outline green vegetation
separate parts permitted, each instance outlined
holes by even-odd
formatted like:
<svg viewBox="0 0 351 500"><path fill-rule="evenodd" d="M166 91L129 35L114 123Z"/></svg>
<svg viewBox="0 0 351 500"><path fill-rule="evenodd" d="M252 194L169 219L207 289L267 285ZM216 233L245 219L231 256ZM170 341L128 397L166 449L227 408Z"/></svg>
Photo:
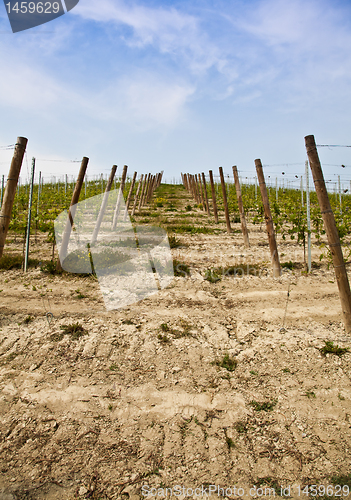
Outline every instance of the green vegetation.
<svg viewBox="0 0 351 500"><path fill-rule="evenodd" d="M334 354L338 356L340 356L348 352L349 352L349 348L342 348L337 345L334 346L334 345L333 341L323 341L325 342L325 346L319 350L324 356L328 353Z"/></svg>
<svg viewBox="0 0 351 500"><path fill-rule="evenodd" d="M268 402L264 402L260 403L255 401L251 401L249 404L253 407L255 411L264 411L269 412L267 411L272 411L275 406L277 403L277 399L272 400L274 401Z"/></svg>
<svg viewBox="0 0 351 500"><path fill-rule="evenodd" d="M178 261L179 260L175 259L174 258L173 263L174 276L183 277L189 277L190 275L190 269L189 265L186 264Z"/></svg>
<svg viewBox="0 0 351 500"><path fill-rule="evenodd" d="M221 360L217 360L211 363L218 366L219 367L224 368L229 371L234 371L237 365L237 361L233 358L230 357L228 353L227 352Z"/></svg>
<svg viewBox="0 0 351 500"><path fill-rule="evenodd" d="M77 321L77 323L66 325L64 325L60 327L63 332L64 335L69 334L67 335L71 335L72 339L76 340L85 335L87 335L88 332L84 329L82 325L80 325Z"/></svg>

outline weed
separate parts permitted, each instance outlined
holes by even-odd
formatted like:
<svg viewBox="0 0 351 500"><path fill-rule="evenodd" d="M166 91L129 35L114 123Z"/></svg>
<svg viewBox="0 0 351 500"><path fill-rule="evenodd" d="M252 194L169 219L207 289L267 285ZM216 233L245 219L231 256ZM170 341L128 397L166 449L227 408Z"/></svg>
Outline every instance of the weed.
<svg viewBox="0 0 351 500"><path fill-rule="evenodd" d="M253 370L251 370L250 373L251 374L255 376L259 375L258 374L258 372Z"/></svg>
<svg viewBox="0 0 351 500"><path fill-rule="evenodd" d="M351 473L347 474L338 476L334 476L330 479L333 484L341 486L349 486L351 489Z"/></svg>
<svg viewBox="0 0 351 500"><path fill-rule="evenodd" d="M87 334L87 331L78 323L73 323L75 324L64 325L60 327L64 334L69 334L71 335L73 339L78 339L83 336Z"/></svg>
<svg viewBox="0 0 351 500"><path fill-rule="evenodd" d="M170 340L166 335L158 334L158 335L157 339L158 338L160 342L165 343L166 343L170 342Z"/></svg>
<svg viewBox="0 0 351 500"><path fill-rule="evenodd" d="M286 268L290 270L293 270L295 268L295 264L291 261L287 262L285 262L281 264L282 269L283 268Z"/></svg>
<svg viewBox="0 0 351 500"><path fill-rule="evenodd" d="M183 246L182 245L181 241L177 239L174 235L171 235L167 237L169 242L170 248L177 248L181 246Z"/></svg>
<svg viewBox="0 0 351 500"><path fill-rule="evenodd" d="M76 289L75 292L77 295L77 297L75 298L81 299L86 298L86 295L82 294L79 289Z"/></svg>
<svg viewBox="0 0 351 500"><path fill-rule="evenodd" d="M168 327L167 323L164 323L160 325L161 330L164 332L169 332L170 330L169 325Z"/></svg>
<svg viewBox="0 0 351 500"><path fill-rule="evenodd" d="M132 320L128 319L126 319L122 321L122 324L131 325L133 325L134 324Z"/></svg>
<svg viewBox="0 0 351 500"><path fill-rule="evenodd" d="M215 230L211 228L202 226L197 226L182 224L178 224L170 226L172 225L167 226L167 232L183 233L198 234L214 234Z"/></svg>
<svg viewBox="0 0 351 500"><path fill-rule="evenodd" d="M309 398L309 399L312 398L316 398L316 396L314 392L310 390L307 390L305 394L303 394Z"/></svg>
<svg viewBox="0 0 351 500"><path fill-rule="evenodd" d="M245 433L247 431L247 427L245 422L237 422L234 426L236 430L239 434Z"/></svg>
<svg viewBox="0 0 351 500"><path fill-rule="evenodd" d="M261 487L266 485L270 488L265 488L265 494L267 489L269 490L272 489L274 490L273 496L278 495L279 497L279 493L281 488L278 484L277 480L275 480L269 477L260 478L260 479L254 483L254 486L259 487ZM271 495L270 491L269 493L268 492L269 496Z"/></svg>
<svg viewBox="0 0 351 500"><path fill-rule="evenodd" d="M285 373L290 373L290 369L288 368L284 368L282 371Z"/></svg>
<svg viewBox="0 0 351 500"><path fill-rule="evenodd" d="M21 269L23 264L23 259L22 255L8 254L1 256L0 263L0 269L8 270L15 269ZM39 264L39 260L37 259L29 259L28 262L28 267L37 267Z"/></svg>
<svg viewBox="0 0 351 500"><path fill-rule="evenodd" d="M115 364L112 364L109 368L109 370L117 370L118 368L119 367Z"/></svg>
<svg viewBox="0 0 351 500"><path fill-rule="evenodd" d="M333 341L323 341L325 342L325 346L319 350L324 356L328 353L334 354L338 356L340 356L348 352L349 352L349 348L342 348L337 345L335 347Z"/></svg>
<svg viewBox="0 0 351 500"><path fill-rule="evenodd" d="M174 258L173 263L174 276L189 277L190 275L190 268L187 264L179 262L179 261L175 259Z"/></svg>
<svg viewBox="0 0 351 500"><path fill-rule="evenodd" d="M220 271L220 270L214 268L212 269L207 269L205 275L205 280L210 282L211 283L216 283L222 279L222 274Z"/></svg>
<svg viewBox="0 0 351 500"><path fill-rule="evenodd" d="M56 275L57 274L62 274L62 272L61 270L57 270L56 265L56 263L52 260L42 265L41 266L41 271L46 274Z"/></svg>
<svg viewBox="0 0 351 500"><path fill-rule="evenodd" d="M186 204L185 211L191 211L192 209L191 205L189 203L187 206Z"/></svg>
<svg viewBox="0 0 351 500"><path fill-rule="evenodd" d="M109 404L108 406L108 410L112 411L113 407L112 404Z"/></svg>
<svg viewBox="0 0 351 500"><path fill-rule="evenodd" d="M346 397L342 396L339 392L338 396L339 400L343 400L342 401L346 399L344 398Z"/></svg>
<svg viewBox="0 0 351 500"><path fill-rule="evenodd" d="M271 402L266 402L260 403L255 401L251 401L249 404L253 407L255 411L264 411L269 412L267 411L272 411L275 406L277 403L277 399L275 399Z"/></svg>
<svg viewBox="0 0 351 500"><path fill-rule="evenodd" d="M33 322L33 318L29 315L24 319L23 323L25 324L29 324L32 320Z"/></svg>
<svg viewBox="0 0 351 500"><path fill-rule="evenodd" d="M235 447L235 443L234 442L230 437L226 437L226 441L229 451L230 449Z"/></svg>
<svg viewBox="0 0 351 500"><path fill-rule="evenodd" d="M32 285L32 291L36 291L37 290L36 286Z"/></svg>
<svg viewBox="0 0 351 500"><path fill-rule="evenodd" d="M237 365L237 361L233 358L230 357L228 353L226 353L223 358L222 360L217 360L211 363L223 368L224 368L228 370L229 371L234 371Z"/></svg>

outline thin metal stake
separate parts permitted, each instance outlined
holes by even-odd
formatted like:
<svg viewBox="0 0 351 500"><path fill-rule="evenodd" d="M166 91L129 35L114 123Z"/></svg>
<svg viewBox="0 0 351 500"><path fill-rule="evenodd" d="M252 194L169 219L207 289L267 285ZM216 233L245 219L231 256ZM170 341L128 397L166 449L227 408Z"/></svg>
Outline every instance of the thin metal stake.
<svg viewBox="0 0 351 500"><path fill-rule="evenodd" d="M311 227L310 206L310 199L309 178L309 166L308 161L305 161L305 165L306 187L306 197L307 215L307 219L308 241L308 271L310 274L311 270Z"/></svg>
<svg viewBox="0 0 351 500"><path fill-rule="evenodd" d="M34 183L35 163L35 159L33 156L32 160L31 179L29 198L28 217L27 225L26 244L25 255L24 268L24 272L27 272L28 262L29 249L30 237L31 214L32 209L33 189Z"/></svg>

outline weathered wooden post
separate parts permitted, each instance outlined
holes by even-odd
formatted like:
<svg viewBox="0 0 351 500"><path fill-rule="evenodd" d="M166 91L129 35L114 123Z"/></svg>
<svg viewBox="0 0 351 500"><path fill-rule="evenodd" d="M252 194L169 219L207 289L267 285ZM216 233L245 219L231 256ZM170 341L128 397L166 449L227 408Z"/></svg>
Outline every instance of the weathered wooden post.
<svg viewBox="0 0 351 500"><path fill-rule="evenodd" d="M138 211L140 211L142 204L142 202L144 197L145 187L146 189L147 178L148 174L145 174L143 181L143 183L141 189L139 202L138 207Z"/></svg>
<svg viewBox="0 0 351 500"><path fill-rule="evenodd" d="M281 274L281 271L278 252L275 235L275 231L271 214L269 201L261 161L260 159L256 159L255 162L256 170L261 193L265 216L267 232L268 236L269 244L271 254L273 271L273 276L278 278Z"/></svg>
<svg viewBox="0 0 351 500"><path fill-rule="evenodd" d="M151 180L149 192L147 200L148 203L151 200L154 190L156 186L156 180L157 176L156 175L152 175Z"/></svg>
<svg viewBox="0 0 351 500"><path fill-rule="evenodd" d="M210 216L210 211L207 192L207 187L206 182L205 175L202 171L202 181L204 188L204 193L206 205L206 208L208 216Z"/></svg>
<svg viewBox="0 0 351 500"><path fill-rule="evenodd" d="M131 217L133 217L135 212L138 199L139 194L143 183L144 174L141 174L141 176L138 185L134 200L133 206L131 214Z"/></svg>
<svg viewBox="0 0 351 500"><path fill-rule="evenodd" d="M141 206L143 206L145 203L146 197L148 192L149 186L151 175L151 173L150 172L147 176L146 181L145 188L144 188L141 202Z"/></svg>
<svg viewBox="0 0 351 500"><path fill-rule="evenodd" d="M215 223L218 223L218 214L216 200L215 187L213 178L213 174L212 170L209 170L210 183L211 185L212 201L213 209L214 213Z"/></svg>
<svg viewBox="0 0 351 500"><path fill-rule="evenodd" d="M132 181L128 195L125 207L125 210L123 220L125 223L127 216L131 198L135 183L137 174L137 172L134 172L133 176Z"/></svg>
<svg viewBox="0 0 351 500"><path fill-rule="evenodd" d="M113 165L107 185L105 191L101 205L98 217L95 226L91 240L91 245L93 245L96 241L103 217L105 213L110 191L112 186L117 168L117 165Z"/></svg>
<svg viewBox="0 0 351 500"><path fill-rule="evenodd" d="M202 187L202 183L200 174L197 174L199 187L201 197L201 201L202 205L204 211L206 211L206 206L204 200L203 190Z"/></svg>
<svg viewBox="0 0 351 500"><path fill-rule="evenodd" d="M198 182L197 174L195 174L194 179L195 183L195 187L196 197L197 204L200 204L201 202L199 187Z"/></svg>
<svg viewBox="0 0 351 500"><path fill-rule="evenodd" d="M127 173L128 166L124 165L122 173L121 181L118 192L116 205L115 208L112 227L113 231L116 228L118 217L120 210L121 202L123 198L123 192L124 190Z"/></svg>
<svg viewBox="0 0 351 500"><path fill-rule="evenodd" d="M229 212L228 208L227 199L226 187L223 172L223 168L219 166L219 170L221 182L222 191L225 214L227 230L228 233L231 233L232 231L230 223Z"/></svg>
<svg viewBox="0 0 351 500"><path fill-rule="evenodd" d="M240 217L241 223L242 232L244 240L244 243L246 247L250 247L247 227L244 209L243 204L240 184L238 175L237 168L236 166L232 166L234 178L237 198Z"/></svg>
<svg viewBox="0 0 351 500"><path fill-rule="evenodd" d="M190 176L191 192L192 196L196 202L197 202L195 186L194 176L191 174L189 174Z"/></svg>
<svg viewBox="0 0 351 500"><path fill-rule="evenodd" d="M349 334L351 331L351 296L350 287L340 242L339 234L337 229L333 212L330 203L318 154L315 142L314 135L305 136L305 144L319 204L321 211L329 245L338 286L340 299L343 313L345 329Z"/></svg>
<svg viewBox="0 0 351 500"><path fill-rule="evenodd" d="M78 203L80 194L89 160L87 157L83 157L79 173L74 190L72 196L70 207L68 214L68 218L64 232L62 237L62 241L58 260L56 266L57 270L62 270L61 264L67 256L67 250L72 228L73 224L72 207Z"/></svg>
<svg viewBox="0 0 351 500"><path fill-rule="evenodd" d="M20 172L25 151L28 139L23 137L18 137L15 147L6 185L3 196L3 201L0 213L0 258L2 257L11 216L15 195Z"/></svg>

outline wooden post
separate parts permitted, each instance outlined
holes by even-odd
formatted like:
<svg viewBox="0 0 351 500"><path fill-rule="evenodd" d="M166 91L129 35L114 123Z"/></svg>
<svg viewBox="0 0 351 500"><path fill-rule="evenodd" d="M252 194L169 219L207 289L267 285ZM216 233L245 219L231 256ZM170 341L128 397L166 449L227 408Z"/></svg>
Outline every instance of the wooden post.
<svg viewBox="0 0 351 500"><path fill-rule="evenodd" d="M159 175L159 177L158 182L156 187L158 188L160 186L162 179L162 178L164 171L162 170Z"/></svg>
<svg viewBox="0 0 351 500"><path fill-rule="evenodd" d="M244 209L243 204L240 184L236 165L232 167L234 178L237 198L240 217L241 223L242 232L244 240L244 243L246 247L250 247L247 227Z"/></svg>
<svg viewBox="0 0 351 500"><path fill-rule="evenodd" d="M116 228L118 217L120 210L121 201L123 197L123 192L124 190L127 173L128 166L124 165L122 173L121 181L120 186L118 192L117 200L115 209L112 227L113 231Z"/></svg>
<svg viewBox="0 0 351 500"><path fill-rule="evenodd" d="M140 211L142 204L147 181L147 175L146 173L143 182L142 188L140 196L139 204L138 205L138 211Z"/></svg>
<svg viewBox="0 0 351 500"><path fill-rule="evenodd" d="M194 181L195 193L196 203L199 204L201 203L200 195L199 190L197 175L196 173L194 176Z"/></svg>
<svg viewBox="0 0 351 500"><path fill-rule="evenodd" d="M125 208L124 216L123 221L125 222L127 217L129 206L131 198L135 183L137 174L137 172L134 172L132 181L128 195Z"/></svg>
<svg viewBox="0 0 351 500"><path fill-rule="evenodd" d="M262 165L260 159L256 159L255 163L261 194L264 210L269 243L270 250L271 254L273 271L273 276L278 278L281 274L281 271L278 252L275 235L275 231L271 214L269 201L264 177Z"/></svg>
<svg viewBox="0 0 351 500"><path fill-rule="evenodd" d="M147 198L147 203L149 202L151 198L155 187L156 175L152 175L150 184L149 191Z"/></svg>
<svg viewBox="0 0 351 500"><path fill-rule="evenodd" d="M141 206L145 205L150 183L151 175L151 173L149 173L147 177L146 182L145 188L143 194L142 200L141 202Z"/></svg>
<svg viewBox="0 0 351 500"><path fill-rule="evenodd" d="M194 199L193 187L192 178L191 174L187 174L188 178L189 190L189 192ZM351 191L351 186L350 188L350 193Z"/></svg>
<svg viewBox="0 0 351 500"><path fill-rule="evenodd" d="M131 215L131 217L133 217L135 212L138 199L138 198L140 191L141 187L143 183L144 174L142 174L138 184L137 190L135 196L132 210Z"/></svg>
<svg viewBox="0 0 351 500"><path fill-rule="evenodd" d="M340 241L339 234L337 229L333 212L331 208L320 162L315 142L314 135L305 136L305 144L319 204L321 211L331 253L332 255L334 269L337 281L344 320L345 329L349 334L351 331L351 293Z"/></svg>
<svg viewBox="0 0 351 500"><path fill-rule="evenodd" d="M204 211L206 211L206 207L203 194L202 183L200 174L197 174L199 187L201 197L201 201L202 205Z"/></svg>
<svg viewBox="0 0 351 500"><path fill-rule="evenodd" d="M222 191L224 208L225 212L226 224L227 228L227 232L230 233L232 232L230 222L228 206L227 202L227 198L226 187L224 179L223 171L222 167L219 167L219 170L221 182Z"/></svg>
<svg viewBox="0 0 351 500"><path fill-rule="evenodd" d="M91 245L92 245L96 242L98 234L101 224L106 208L110 191L112 186L115 175L117 169L117 165L113 165L107 185L105 191L101 205L99 213L93 233L91 240Z"/></svg>
<svg viewBox="0 0 351 500"><path fill-rule="evenodd" d="M72 196L70 207L68 214L68 218L64 232L62 237L62 241L58 260L56 266L57 270L62 270L61 264L67 256L67 250L71 232L73 224L74 214L72 215L73 210L75 210L74 206L78 203L81 190L86 170L89 162L89 158L83 157L79 173L74 190Z"/></svg>
<svg viewBox="0 0 351 500"><path fill-rule="evenodd" d="M18 137L13 156L3 197L3 201L0 213L0 258L2 257L11 216L15 195L20 172L25 151L28 139L23 137Z"/></svg>
<svg viewBox="0 0 351 500"><path fill-rule="evenodd" d="M215 187L214 183L212 170L209 170L209 174L211 187L212 199L213 210L214 212L215 223L218 223L218 214L216 200Z"/></svg>
<svg viewBox="0 0 351 500"><path fill-rule="evenodd" d="M195 188L194 178L192 174L188 174L190 175L190 177L191 193L194 200L197 201L196 197L196 193Z"/></svg>
<svg viewBox="0 0 351 500"><path fill-rule="evenodd" d="M202 181L204 188L204 193L206 204L206 208L208 216L210 216L210 211L207 192L207 187L206 182L205 175L202 171Z"/></svg>

